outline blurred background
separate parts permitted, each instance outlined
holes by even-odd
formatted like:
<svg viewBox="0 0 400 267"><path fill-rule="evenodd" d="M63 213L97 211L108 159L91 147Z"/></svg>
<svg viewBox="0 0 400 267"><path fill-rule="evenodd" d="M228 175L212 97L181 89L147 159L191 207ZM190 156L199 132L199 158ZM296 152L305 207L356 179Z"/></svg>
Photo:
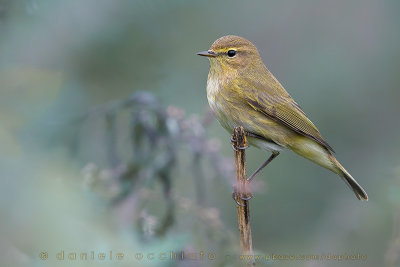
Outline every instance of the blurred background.
<svg viewBox="0 0 400 267"><path fill-rule="evenodd" d="M299 104L337 152L336 156L366 190L371 200L361 203L336 175L288 151L284 153L258 176L253 185L254 197L251 201L251 221L255 253L261 256L258 265L296 266L400 266L400 89L400 2L371 0L339 1L195 1L93 1L0 0L0 259L2 266L50 266L62 262L63 266L95 266L104 261L107 266L233 266L240 265L236 207L231 197L233 176L233 156L228 133L214 120L208 109L205 87L209 65L208 60L196 56L196 52L207 50L216 38L229 34L241 35L256 44L266 65ZM248 174L258 167L269 155L251 147L247 152ZM295 256L297 260L272 260L272 255ZM360 257L352 260L338 259L338 255ZM331 260L312 259L316 255L330 256ZM117 260L118 253L124 253L124 259Z"/></svg>

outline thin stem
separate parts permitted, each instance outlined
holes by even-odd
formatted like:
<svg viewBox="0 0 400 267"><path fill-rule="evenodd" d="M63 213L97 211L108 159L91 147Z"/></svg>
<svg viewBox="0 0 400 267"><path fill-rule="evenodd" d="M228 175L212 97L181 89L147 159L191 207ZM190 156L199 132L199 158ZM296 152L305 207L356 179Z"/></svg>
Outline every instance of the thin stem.
<svg viewBox="0 0 400 267"><path fill-rule="evenodd" d="M238 221L238 226L240 237L241 255L253 255L252 240L250 221L250 213L249 202L248 197L251 196L247 179L246 172L246 168L245 149L247 146L246 134L242 126L234 128L233 138L232 139L235 150L236 179L235 192L234 192L237 203ZM246 262L247 265L255 265L254 259L249 262Z"/></svg>

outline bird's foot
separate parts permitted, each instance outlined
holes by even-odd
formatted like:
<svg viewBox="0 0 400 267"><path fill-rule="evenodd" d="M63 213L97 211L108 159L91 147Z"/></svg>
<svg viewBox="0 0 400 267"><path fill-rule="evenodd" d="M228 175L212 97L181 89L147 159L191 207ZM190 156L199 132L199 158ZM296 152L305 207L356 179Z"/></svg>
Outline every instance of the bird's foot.
<svg viewBox="0 0 400 267"><path fill-rule="evenodd" d="M236 138L235 140L233 134L230 139L232 147L233 150L237 152L240 150L244 150L248 148L248 145L244 146L245 147L240 147L235 145L236 141Z"/></svg>
<svg viewBox="0 0 400 267"><path fill-rule="evenodd" d="M238 206L245 206L245 205L240 203L239 201L240 199L244 201L246 201L250 200L253 196L250 192L239 192L237 189L237 185L233 186L232 198L233 198Z"/></svg>

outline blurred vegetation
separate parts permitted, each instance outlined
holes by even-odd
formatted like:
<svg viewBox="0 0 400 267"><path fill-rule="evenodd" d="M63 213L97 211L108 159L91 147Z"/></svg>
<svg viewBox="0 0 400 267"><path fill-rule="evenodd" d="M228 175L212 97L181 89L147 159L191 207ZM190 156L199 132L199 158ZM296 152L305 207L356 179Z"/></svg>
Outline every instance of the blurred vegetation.
<svg viewBox="0 0 400 267"><path fill-rule="evenodd" d="M99 116L104 120L105 130L105 138L104 142L108 161L109 168L101 170L91 162L83 170L85 183L104 197L112 202L117 203L125 199L130 195L137 195L148 186L153 187L153 183L160 182L164 199L167 204L167 221L161 225L167 228L173 223L174 197L176 197L171 191L174 176L172 171L176 168L178 154L182 145L186 146L192 156L193 166L189 169L196 174L196 199L198 204L204 204L205 200L204 175L201 167L203 158L209 160L207 168L217 177L231 178L233 174L232 164L227 163L228 160L219 155L219 142L214 139L207 140L204 127L210 123L211 114L207 113L206 118L202 121L196 116L185 119L183 110L173 106L165 108L149 93L139 92L132 95L128 101L122 101L93 111L77 122L84 124L86 120ZM130 124L129 133L132 156L127 162L122 161L116 146L118 132L117 121L118 117L126 108L130 114ZM165 234L166 229L161 228L156 234ZM133 212L134 216L141 212ZM146 199L143 195L140 200Z"/></svg>
<svg viewBox="0 0 400 267"><path fill-rule="evenodd" d="M122 261L108 260L107 265L133 266L147 265L166 266L234 266L237 261L227 259L225 255L237 255L238 244L235 206L231 196L233 154L227 133L213 119L208 110L205 89L209 62L194 54L208 48L215 39L226 34L236 34L247 38L256 44L266 64L308 115L335 150L340 161L365 188L370 198L367 203L359 202L337 176L289 152L284 153L254 180L251 213L254 248L259 255L286 254L302 255L359 253L368 257L365 261L277 261L278 266L398 266L400 257L399 233L400 195L400 126L398 117L400 113L400 59L399 2L394 0L319 1L315 0L266 2L260 0L248 2L197 1L11 0L0 0L0 217L0 261L2 266L54 266L58 252L123 252L127 257ZM168 253L172 252L216 254L216 260L136 260L135 253ZM260 165L268 155L251 147L247 153L248 173ZM73 266L97 266L99 261L70 261L64 260L63 264ZM50 256L42 261L39 256L44 250ZM259 265L275 263L263 260Z"/></svg>
<svg viewBox="0 0 400 267"><path fill-rule="evenodd" d="M234 176L232 163L220 155L219 151L220 145L218 140L207 138L205 128L212 120L212 114L208 111L202 121L195 115L185 119L184 111L174 106L163 107L153 95L145 92L136 92L128 100L115 102L89 112L86 116L75 121L85 127L87 120L95 120L100 119L104 121L104 146L108 161L108 168L100 168L95 163L90 163L82 169L85 186L113 205L113 209L124 206L124 216L128 216L134 225L133 229L141 240L147 242L154 241L165 236L170 229L176 222L176 209L182 210L194 218L207 224L199 224L197 231L206 233L205 237L199 236L200 241L216 245L215 249L219 254L224 255L237 249L232 234L226 228L221 220L218 209L211 207L206 208L205 175L213 179L224 177L227 183ZM195 199L190 199L172 190L176 181L176 170L178 158L183 152L187 158L189 153L192 161L187 172L193 173L195 180L194 187ZM117 147L118 125L118 119L125 111L129 111L129 133L131 152L129 159L124 159ZM182 247L185 254L198 253L189 247ZM215 261L218 266L224 263ZM203 168L208 169L207 175ZM126 141L124 152L128 145ZM160 190L156 189L159 184Z"/></svg>

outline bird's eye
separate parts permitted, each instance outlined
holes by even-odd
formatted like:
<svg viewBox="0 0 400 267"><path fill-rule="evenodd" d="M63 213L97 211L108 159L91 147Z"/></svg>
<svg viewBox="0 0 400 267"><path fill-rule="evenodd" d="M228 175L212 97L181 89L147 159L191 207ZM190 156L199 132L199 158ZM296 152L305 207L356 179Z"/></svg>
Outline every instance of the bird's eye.
<svg viewBox="0 0 400 267"><path fill-rule="evenodd" d="M234 50L230 50L227 52L229 58L230 57L234 57L236 55L236 51Z"/></svg>

